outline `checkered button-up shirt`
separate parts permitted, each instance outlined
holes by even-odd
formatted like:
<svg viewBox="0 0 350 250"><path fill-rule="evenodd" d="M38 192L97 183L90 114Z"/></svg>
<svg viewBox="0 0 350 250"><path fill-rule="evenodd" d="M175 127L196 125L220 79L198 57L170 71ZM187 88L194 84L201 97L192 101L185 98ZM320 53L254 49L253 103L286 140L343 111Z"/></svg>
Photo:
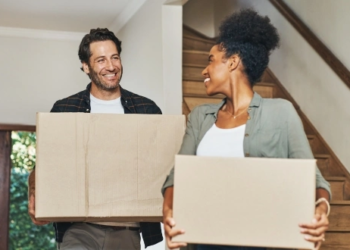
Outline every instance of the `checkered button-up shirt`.
<svg viewBox="0 0 350 250"><path fill-rule="evenodd" d="M133 93L121 88L121 102L124 109L125 114L137 113L146 114L160 114L162 113L159 107L151 100L142 96ZM80 92L67 98L60 100L56 102L50 112L79 112L90 113L91 109L90 102L90 97L91 83L87 85L86 90Z"/></svg>
<svg viewBox="0 0 350 250"><path fill-rule="evenodd" d="M121 102L124 109L125 114L132 114L136 113L145 114L160 114L162 113L159 107L151 100L147 98L138 95L121 88ZM60 100L56 102L50 112L78 112L91 113L90 98L91 83L87 85L86 90L80 92L67 98ZM140 222L140 227L143 239L144 239L145 247L155 244L163 240L160 223ZM56 242L62 242L63 236L65 232L73 223L54 223L55 230L56 234Z"/></svg>

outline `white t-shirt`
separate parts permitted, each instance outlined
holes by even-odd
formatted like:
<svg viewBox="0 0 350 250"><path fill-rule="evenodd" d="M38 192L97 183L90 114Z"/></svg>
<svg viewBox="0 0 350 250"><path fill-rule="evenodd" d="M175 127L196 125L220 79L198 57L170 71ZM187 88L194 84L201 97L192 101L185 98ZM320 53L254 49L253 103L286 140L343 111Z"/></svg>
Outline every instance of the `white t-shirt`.
<svg viewBox="0 0 350 250"><path fill-rule="evenodd" d="M91 94L90 93L91 109L91 113L105 113L120 114L124 114L124 109L121 103L121 99L120 97L116 99L112 100L102 100L95 97Z"/></svg>
<svg viewBox="0 0 350 250"><path fill-rule="evenodd" d="M112 100L107 100L109 101L99 99L90 94L91 108L91 113L105 113L120 114L124 114L124 109L121 103L121 99L120 97L116 99ZM139 227L139 223L133 222L98 222L94 224L113 226L124 226L135 227Z"/></svg>
<svg viewBox="0 0 350 250"><path fill-rule="evenodd" d="M245 129L246 125L242 125L236 128L224 129L218 128L214 122L212 127L208 130L202 139L198 146L196 155L201 156L208 156L231 157L244 157L243 141L244 139Z"/></svg>

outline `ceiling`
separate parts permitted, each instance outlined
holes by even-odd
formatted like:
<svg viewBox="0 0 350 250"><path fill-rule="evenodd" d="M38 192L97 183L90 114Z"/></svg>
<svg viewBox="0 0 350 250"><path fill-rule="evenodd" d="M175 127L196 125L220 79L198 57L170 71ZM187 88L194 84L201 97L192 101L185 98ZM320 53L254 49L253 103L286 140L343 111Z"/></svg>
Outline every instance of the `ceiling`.
<svg viewBox="0 0 350 250"><path fill-rule="evenodd" d="M89 31L91 28L102 27L110 27L121 13L130 5L141 0L55 0L0 0L0 27L24 28L31 29L51 30L58 31L85 32Z"/></svg>

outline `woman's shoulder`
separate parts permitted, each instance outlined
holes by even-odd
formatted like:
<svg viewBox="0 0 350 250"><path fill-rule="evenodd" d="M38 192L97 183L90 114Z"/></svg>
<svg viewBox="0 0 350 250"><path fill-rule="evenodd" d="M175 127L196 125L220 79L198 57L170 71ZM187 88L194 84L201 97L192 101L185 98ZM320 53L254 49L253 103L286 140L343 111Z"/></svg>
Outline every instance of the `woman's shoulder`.
<svg viewBox="0 0 350 250"><path fill-rule="evenodd" d="M217 113L221 106L222 106L223 102L219 102L221 103L214 104L206 103L207 104L202 104L197 106L192 109L189 115L190 118L191 116L191 120L194 119L202 120L209 114L213 114Z"/></svg>
<svg viewBox="0 0 350 250"><path fill-rule="evenodd" d="M283 111L289 111L294 108L293 104L289 101L285 99L277 98L262 98L262 105L263 109L270 109L278 111L278 110Z"/></svg>

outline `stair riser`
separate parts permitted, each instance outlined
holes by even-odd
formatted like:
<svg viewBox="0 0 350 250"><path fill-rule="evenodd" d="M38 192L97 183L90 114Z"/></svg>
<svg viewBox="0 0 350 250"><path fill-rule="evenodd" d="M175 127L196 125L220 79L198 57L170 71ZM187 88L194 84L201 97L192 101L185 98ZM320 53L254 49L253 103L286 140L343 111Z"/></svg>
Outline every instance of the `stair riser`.
<svg viewBox="0 0 350 250"><path fill-rule="evenodd" d="M209 52L204 54L203 53L199 53L183 52L183 63L188 64L204 65L203 66L203 68L207 66L208 64L208 56Z"/></svg>
<svg viewBox="0 0 350 250"><path fill-rule="evenodd" d="M194 39L184 37L183 40L183 49L188 50L196 50L205 51L209 52L213 45L215 45L211 42L207 42L198 40L192 40Z"/></svg>
<svg viewBox="0 0 350 250"><path fill-rule="evenodd" d="M350 248L350 233L340 232L333 232L329 233L326 233L325 239L326 239L321 248L321 250L349 250Z"/></svg>
<svg viewBox="0 0 350 250"><path fill-rule="evenodd" d="M338 205L332 204L331 207L331 212L329 216L329 219L330 223L328 231L345 231L349 232L348 236L350 236L350 206L348 205ZM350 240L349 242L349 250L350 248Z"/></svg>
<svg viewBox="0 0 350 250"><path fill-rule="evenodd" d="M203 82L189 81L183 81L183 96L192 96L207 98L218 98L222 99L226 97L223 95L217 95L209 97L206 92L206 90L205 86ZM256 85L252 88L263 97L268 98L273 98L274 88L273 86L266 86Z"/></svg>
<svg viewBox="0 0 350 250"><path fill-rule="evenodd" d="M197 81L201 81L204 82L204 77L201 73L204 69L206 67L200 67L184 66L183 69L183 80Z"/></svg>
<svg viewBox="0 0 350 250"><path fill-rule="evenodd" d="M344 182L339 181L330 181L331 188L332 194L332 200L343 200L343 194L344 186Z"/></svg>
<svg viewBox="0 0 350 250"><path fill-rule="evenodd" d="M327 152L326 148L322 144L319 139L316 136L312 138L309 138L309 142L313 153L316 154L327 154Z"/></svg>
<svg viewBox="0 0 350 250"><path fill-rule="evenodd" d="M317 159L317 165L320 171L322 172L323 176L344 176L344 175L341 170L337 165L333 163L332 157L329 154L328 157L318 157L318 155L314 153L315 159ZM334 167L331 167L332 166Z"/></svg>

